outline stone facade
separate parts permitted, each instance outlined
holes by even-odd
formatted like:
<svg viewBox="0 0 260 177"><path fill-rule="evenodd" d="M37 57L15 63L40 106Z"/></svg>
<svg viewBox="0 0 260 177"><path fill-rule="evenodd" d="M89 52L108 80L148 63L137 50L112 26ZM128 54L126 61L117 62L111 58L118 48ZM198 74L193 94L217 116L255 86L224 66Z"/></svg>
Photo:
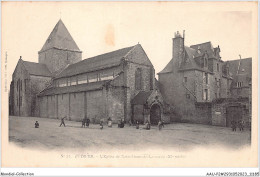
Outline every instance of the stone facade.
<svg viewBox="0 0 260 177"><path fill-rule="evenodd" d="M20 116L39 116L39 107L36 96L39 92L46 88L47 85L50 84L51 78L48 74L44 73L37 73L38 68L39 69L47 69L41 66L42 65L38 66L36 63L32 63L36 66L35 70L36 72L32 71L28 69L28 65L33 64L24 61L20 58L14 72L12 77L10 97L12 105L10 106L11 110L10 111L11 115Z"/></svg>
<svg viewBox="0 0 260 177"><path fill-rule="evenodd" d="M80 121L84 118L89 118L92 122L97 123L101 118L106 120L109 116L115 122L121 119L125 120L127 122L131 119L132 113L131 100L141 91L149 91L153 89L155 84L154 69L150 61L146 55L140 44L116 51L112 55L109 53L88 59L86 59L81 62L73 64L66 68L54 78L51 86L43 91L38 95L40 106L40 117L59 118L66 116L70 120ZM106 59L108 63L106 66L102 66L105 57L110 55L112 56ZM113 57L118 55L122 55L122 57L118 58ZM78 68L79 64L83 68L82 71ZM93 66L91 68L83 67L91 65ZM63 88L66 91L62 91Z"/></svg>
<svg viewBox="0 0 260 177"><path fill-rule="evenodd" d="M41 51L38 53L39 58L38 59L39 63L41 63L46 64L49 69L51 73L56 73L64 69L67 65L75 63L81 60L82 60L82 52L80 51L72 51L61 49L52 48L45 51Z"/></svg>
<svg viewBox="0 0 260 177"><path fill-rule="evenodd" d="M220 106L214 102L217 100L241 97L245 98L249 98L251 75L247 72L251 72L250 63L242 60L238 61L222 62L220 55L220 50L219 46L214 49L210 42L189 46L191 47L184 46L184 38L177 32L173 41L173 58L163 70L158 73L159 77L159 87L164 98L167 102L175 108L174 114L171 117L171 121L189 122L196 123L229 126L229 124L223 123L228 119L226 114L223 114L223 110L231 110L229 104L223 104ZM235 105L235 98L233 102ZM240 67L239 71L236 70Z"/></svg>

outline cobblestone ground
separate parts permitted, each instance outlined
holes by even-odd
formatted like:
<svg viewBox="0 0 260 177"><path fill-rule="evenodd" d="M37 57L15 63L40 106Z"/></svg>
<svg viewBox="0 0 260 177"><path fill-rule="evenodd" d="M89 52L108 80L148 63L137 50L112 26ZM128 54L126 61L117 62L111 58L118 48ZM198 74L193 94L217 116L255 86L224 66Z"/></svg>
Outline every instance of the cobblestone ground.
<svg viewBox="0 0 260 177"><path fill-rule="evenodd" d="M112 150L116 149L129 148L133 150L138 150L151 147L156 148L175 148L181 150L190 149L201 146L205 147L208 146L223 146L226 148L236 149L241 147L250 145L250 130L232 132L231 128L205 125L181 123L166 124L160 132L156 126L152 126L150 130L144 130L142 125L139 130L132 126L126 125L125 128L117 128L117 125L113 125L113 128L108 128L105 124L103 130L100 130L98 124L90 124L90 128L81 128L81 122L69 121L65 121L66 127L59 127L61 121L57 119L53 119L30 117L16 117L10 116L9 121L9 141L23 147L29 147L53 149L66 148L90 148L94 149L99 148L108 148ZM36 120L40 123L40 128L34 128L34 124Z"/></svg>

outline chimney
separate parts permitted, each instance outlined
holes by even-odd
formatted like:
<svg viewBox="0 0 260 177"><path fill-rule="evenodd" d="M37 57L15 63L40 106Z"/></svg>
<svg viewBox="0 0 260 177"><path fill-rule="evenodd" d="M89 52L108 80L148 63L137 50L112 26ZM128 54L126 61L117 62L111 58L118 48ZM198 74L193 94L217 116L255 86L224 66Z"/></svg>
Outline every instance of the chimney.
<svg viewBox="0 0 260 177"><path fill-rule="evenodd" d="M172 56L174 64L175 65L177 64L179 68L183 59L184 53L184 39L179 32L178 30L176 34L175 32L175 37L173 39L173 56Z"/></svg>
<svg viewBox="0 0 260 177"><path fill-rule="evenodd" d="M21 55L19 59L22 59L22 57Z"/></svg>

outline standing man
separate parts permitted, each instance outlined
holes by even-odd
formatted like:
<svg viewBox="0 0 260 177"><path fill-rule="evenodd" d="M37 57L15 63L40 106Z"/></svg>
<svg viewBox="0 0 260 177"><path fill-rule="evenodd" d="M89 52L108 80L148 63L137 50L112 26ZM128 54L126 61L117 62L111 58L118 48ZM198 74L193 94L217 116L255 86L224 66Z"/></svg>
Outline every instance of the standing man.
<svg viewBox="0 0 260 177"><path fill-rule="evenodd" d="M65 128L65 124L64 120L66 117L66 116L62 118L61 121L60 128L62 124L63 125L64 125Z"/></svg>
<svg viewBox="0 0 260 177"><path fill-rule="evenodd" d="M137 119L136 124L136 129L139 129L139 123Z"/></svg>

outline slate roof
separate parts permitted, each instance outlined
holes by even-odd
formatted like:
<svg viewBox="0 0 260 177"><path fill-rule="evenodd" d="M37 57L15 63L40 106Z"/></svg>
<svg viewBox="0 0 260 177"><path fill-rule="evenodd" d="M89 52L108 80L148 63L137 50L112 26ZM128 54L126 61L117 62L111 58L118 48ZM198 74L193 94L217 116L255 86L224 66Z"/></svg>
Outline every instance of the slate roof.
<svg viewBox="0 0 260 177"><path fill-rule="evenodd" d="M54 87L48 88L39 93L38 96L52 95L59 94L70 93L81 92L85 91L98 90L102 89L104 84L105 84L105 81L98 81L100 82L96 82L84 84L80 84L72 86L60 87Z"/></svg>
<svg viewBox="0 0 260 177"><path fill-rule="evenodd" d="M64 24L61 19L60 19L50 34L45 43L40 51L41 52L47 50L51 48L55 48L60 49L74 51L80 51L80 50L75 42Z"/></svg>
<svg viewBox="0 0 260 177"><path fill-rule="evenodd" d="M192 48L196 50L196 51L199 50L200 50L200 53L203 54L204 54L206 51L210 59L211 58L216 58L215 55L214 51L217 49L214 49L210 41L209 42L201 43L202 44L191 45L190 48Z"/></svg>
<svg viewBox="0 0 260 177"><path fill-rule="evenodd" d="M141 91L132 99L131 103L135 105L141 105L145 104L147 100L152 93L154 91Z"/></svg>
<svg viewBox="0 0 260 177"><path fill-rule="evenodd" d="M121 49L107 53L93 57L86 59L83 60L74 64L72 64L70 65L59 74L55 77L57 78L66 77L83 73L89 72L106 68L120 65L121 61L122 58L127 55L127 54L130 50L134 48L134 46L130 46L132 47L129 47Z"/></svg>
<svg viewBox="0 0 260 177"><path fill-rule="evenodd" d="M230 60L224 63L229 63L229 70L232 75L236 75L237 73L239 63L240 61L240 66L238 74L246 74L251 77L252 77L252 58L243 58L245 59Z"/></svg>
<svg viewBox="0 0 260 177"><path fill-rule="evenodd" d="M185 46L184 48L185 54L184 60L183 60L179 69L179 70L183 70L194 69L203 71L210 72L209 70L204 70L206 69L202 68L198 62L198 61L204 54L204 52L202 50L199 54L198 51L196 49L189 47ZM159 74L172 72L173 70L173 59L171 59L171 60L162 71L157 74Z"/></svg>
<svg viewBox="0 0 260 177"><path fill-rule="evenodd" d="M44 76L51 77L52 75L51 73L45 64L31 62L25 61L22 60L22 62L28 72L32 75L40 76Z"/></svg>
<svg viewBox="0 0 260 177"><path fill-rule="evenodd" d="M173 59L170 60L170 61L163 70L158 73L158 74L169 73L173 71Z"/></svg>

